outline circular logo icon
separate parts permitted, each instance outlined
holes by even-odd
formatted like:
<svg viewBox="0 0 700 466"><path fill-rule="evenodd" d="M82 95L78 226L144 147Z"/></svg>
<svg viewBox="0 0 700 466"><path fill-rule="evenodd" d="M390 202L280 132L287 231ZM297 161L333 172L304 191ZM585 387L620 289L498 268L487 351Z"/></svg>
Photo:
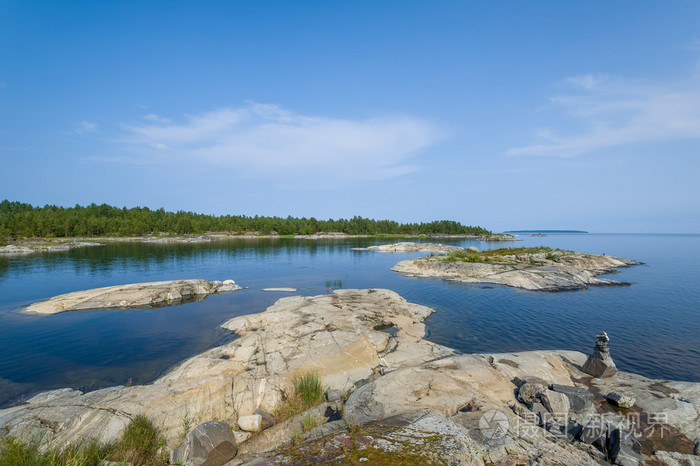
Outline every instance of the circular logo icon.
<svg viewBox="0 0 700 466"><path fill-rule="evenodd" d="M505 436L509 428L509 421L507 415L503 412L499 410L490 410L482 415L479 421L479 427L485 438L490 440L495 439L499 439Z"/></svg>

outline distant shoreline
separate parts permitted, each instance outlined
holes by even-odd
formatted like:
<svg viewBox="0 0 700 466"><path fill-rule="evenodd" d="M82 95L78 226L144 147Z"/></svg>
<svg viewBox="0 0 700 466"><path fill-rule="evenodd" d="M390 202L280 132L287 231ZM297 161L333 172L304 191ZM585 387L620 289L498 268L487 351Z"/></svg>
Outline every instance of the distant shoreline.
<svg viewBox="0 0 700 466"><path fill-rule="evenodd" d="M530 234L534 233L555 234L588 234L591 232L580 230L547 230L544 229L540 230L508 230L503 233L510 234Z"/></svg>
<svg viewBox="0 0 700 466"><path fill-rule="evenodd" d="M309 240L333 240L357 238L407 238L430 239L470 239L491 242L501 242L520 241L512 235L497 234L487 235L447 235L435 234L413 235L391 234L353 235L337 232L321 232L308 235L277 235L261 234L253 232L238 234L213 232L199 235L161 235L110 237L76 237L54 238L26 238L11 240L6 246L0 246L0 256L15 256L49 252L62 252L78 248L102 246L109 243L126 242L133 242L163 244L204 243L224 240L241 239L286 239Z"/></svg>

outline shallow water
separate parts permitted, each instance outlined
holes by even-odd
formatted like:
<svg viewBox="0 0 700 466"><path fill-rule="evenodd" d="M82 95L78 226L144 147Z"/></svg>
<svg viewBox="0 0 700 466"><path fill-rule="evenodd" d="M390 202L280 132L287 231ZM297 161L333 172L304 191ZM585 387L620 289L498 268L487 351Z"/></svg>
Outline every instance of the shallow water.
<svg viewBox="0 0 700 466"><path fill-rule="evenodd" d="M457 241L452 244L484 248L546 245L558 248L628 257L646 264L622 269L613 278L632 283L630 287L592 287L585 290L554 293L524 291L501 286L459 284L442 280L405 277L389 270L397 261L423 254L390 254L367 251L354 251L350 248L388 242L371 239L327 240L245 239L193 244L120 243L65 252L0 259L0 406L15 403L40 390L67 386L86 389L118 384L149 382L183 359L234 338L217 326L235 316L262 311L287 293L262 292L265 287L296 287L303 296L330 292L329 287L393 289L408 300L434 308L437 312L427 320L428 339L467 352L519 351L541 349L571 349L589 353L600 330L608 331L612 356L619 368L657 378L700 381L700 235L570 235L531 236L518 243L481 243L474 241ZM247 289L228 294L210 296L204 301L150 310L86 311L39 317L19 314L15 310L30 303L67 292L117 284L186 278L233 279Z"/></svg>

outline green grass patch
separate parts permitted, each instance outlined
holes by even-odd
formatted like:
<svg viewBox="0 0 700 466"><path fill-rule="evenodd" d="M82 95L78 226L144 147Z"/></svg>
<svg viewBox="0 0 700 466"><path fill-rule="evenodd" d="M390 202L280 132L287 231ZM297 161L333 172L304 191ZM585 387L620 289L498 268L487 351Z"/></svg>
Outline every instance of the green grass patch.
<svg viewBox="0 0 700 466"><path fill-rule="evenodd" d="M168 458L162 448L165 444L165 439L145 416L137 416L127 427L119 441L108 445L104 445L94 441L70 445L63 448L51 447L44 449L39 448L42 435L37 435L31 442L25 442L13 437L8 436L0 440L0 466L30 465L35 466L98 466L104 461L127 462L132 464L143 465L164 466L168 464Z"/></svg>
<svg viewBox="0 0 700 466"><path fill-rule="evenodd" d="M308 409L321 403L324 397L325 389L317 372L309 372L294 377L292 382L293 386L291 393L287 393L282 403L277 409L275 414L278 422L292 417Z"/></svg>
<svg viewBox="0 0 700 466"><path fill-rule="evenodd" d="M441 257L441 260L449 262L493 263L515 263L519 262L514 256L530 255L546 253L553 256L554 249L541 246L539 247L502 248L477 252L465 251L457 251Z"/></svg>
<svg viewBox="0 0 700 466"><path fill-rule="evenodd" d="M165 438L160 434L158 430L149 419L144 416L137 416L129 425L123 434L122 439L113 446L109 456L114 461L126 461L136 465L168 465L168 459L165 453L162 449L166 442Z"/></svg>

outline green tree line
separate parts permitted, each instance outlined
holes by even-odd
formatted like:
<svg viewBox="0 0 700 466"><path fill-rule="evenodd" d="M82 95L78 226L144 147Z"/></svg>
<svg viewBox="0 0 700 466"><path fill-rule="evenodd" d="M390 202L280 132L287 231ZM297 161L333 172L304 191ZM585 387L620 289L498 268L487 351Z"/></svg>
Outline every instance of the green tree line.
<svg viewBox="0 0 700 466"><path fill-rule="evenodd" d="M71 237L138 236L150 234L200 234L210 232L222 232L235 233L258 232L265 234L275 232L281 235L302 234L311 234L319 232L341 232L354 235L400 234L412 235L421 234L468 234L473 235L490 234L489 230L479 227L465 226L458 222L445 220L422 223L401 224L390 220L374 220L356 216L351 219L319 220L314 218L276 217L233 215L215 216L182 211L168 212L163 209L152 210L146 207L120 208L105 204L69 207L50 206L36 207L29 204L5 200L0 203L0 236L20 238L33 237Z"/></svg>

